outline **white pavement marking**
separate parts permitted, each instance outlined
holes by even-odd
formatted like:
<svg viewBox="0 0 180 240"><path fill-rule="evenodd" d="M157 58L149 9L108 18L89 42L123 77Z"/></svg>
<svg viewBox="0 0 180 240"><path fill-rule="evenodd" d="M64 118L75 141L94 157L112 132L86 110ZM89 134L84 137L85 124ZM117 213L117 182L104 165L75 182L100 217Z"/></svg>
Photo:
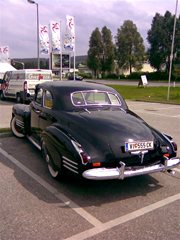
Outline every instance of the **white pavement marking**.
<svg viewBox="0 0 180 240"><path fill-rule="evenodd" d="M57 189L52 186L37 175L17 160L16 159L1 148L0 149L0 153L8 159L33 179L41 185L67 206L71 208L78 214L87 221L95 227L77 234L65 239L66 240L79 240L79 239L83 240L96 235L112 228L122 224L153 211L169 204L175 201L180 200L180 193L164 199L153 204L151 204L147 206L137 210L130 213L104 223L103 223L96 218L94 217L63 194L57 191Z"/></svg>
<svg viewBox="0 0 180 240"><path fill-rule="evenodd" d="M12 156L10 155L5 151L1 148L0 149L0 153L17 166L24 172L41 185L51 193L58 199L64 203L67 206L71 208L78 214L87 221L94 226L101 226L102 224L102 222L101 222L97 219L82 208L70 199L68 198L63 194L57 191L57 189L52 186L41 178L36 174L34 173L29 169L17 160Z"/></svg>
<svg viewBox="0 0 180 240"><path fill-rule="evenodd" d="M175 201L180 200L180 193L162 200L155 203L147 206L138 210L134 211L130 213L117 218L108 222L101 224L101 225L88 230L75 235L71 237L64 239L67 240L79 240L79 239L83 240L91 237L110 229L119 225L127 222L148 213L167 205L170 204Z"/></svg>

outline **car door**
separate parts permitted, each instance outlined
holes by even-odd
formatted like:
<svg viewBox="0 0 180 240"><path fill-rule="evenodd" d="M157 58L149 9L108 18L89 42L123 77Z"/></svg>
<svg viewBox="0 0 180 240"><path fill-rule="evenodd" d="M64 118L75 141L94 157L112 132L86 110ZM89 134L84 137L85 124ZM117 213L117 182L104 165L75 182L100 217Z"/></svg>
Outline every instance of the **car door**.
<svg viewBox="0 0 180 240"><path fill-rule="evenodd" d="M32 136L34 140L39 142L40 141L40 137L39 120L39 116L42 111L43 94L43 89L41 88L36 88L35 98L34 101L32 101L30 105L31 109L31 138Z"/></svg>
<svg viewBox="0 0 180 240"><path fill-rule="evenodd" d="M54 122L56 121L53 115L53 98L51 92L46 89L45 90L44 88L43 93L42 110L40 114L39 115L39 128L41 133L46 127L50 125Z"/></svg>
<svg viewBox="0 0 180 240"><path fill-rule="evenodd" d="M53 99L51 93L47 90L42 88L38 88L36 89L35 100L31 102L31 132L33 139L39 143L40 143L41 139L41 134L44 129L48 126L52 124L55 120L52 116L53 106Z"/></svg>

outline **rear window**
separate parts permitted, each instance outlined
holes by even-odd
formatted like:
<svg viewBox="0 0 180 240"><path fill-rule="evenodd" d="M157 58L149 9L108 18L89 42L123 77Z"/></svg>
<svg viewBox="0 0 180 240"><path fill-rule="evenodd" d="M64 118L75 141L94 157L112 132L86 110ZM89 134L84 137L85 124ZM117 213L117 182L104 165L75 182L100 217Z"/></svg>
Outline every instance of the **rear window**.
<svg viewBox="0 0 180 240"><path fill-rule="evenodd" d="M71 98L73 105L78 106L83 106L92 105L90 106L97 105L110 105L121 106L121 102L119 98L116 94L108 92L100 91L96 91L92 90L94 91L81 91L75 92L71 94Z"/></svg>

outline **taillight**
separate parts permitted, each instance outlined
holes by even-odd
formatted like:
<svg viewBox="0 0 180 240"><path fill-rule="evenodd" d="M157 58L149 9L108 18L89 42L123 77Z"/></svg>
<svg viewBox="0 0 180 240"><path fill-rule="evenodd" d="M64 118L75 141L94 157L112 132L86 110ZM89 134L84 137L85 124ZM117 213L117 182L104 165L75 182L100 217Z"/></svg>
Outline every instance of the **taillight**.
<svg viewBox="0 0 180 240"><path fill-rule="evenodd" d="M162 155L166 158L169 158L170 156L170 154L168 153Z"/></svg>
<svg viewBox="0 0 180 240"><path fill-rule="evenodd" d="M177 144L176 143L172 141L171 143L172 143L175 153L177 150Z"/></svg>
<svg viewBox="0 0 180 240"><path fill-rule="evenodd" d="M25 92L27 92L28 88L27 81L26 82L25 80L24 85L23 87Z"/></svg>
<svg viewBox="0 0 180 240"><path fill-rule="evenodd" d="M73 140L71 140L72 143L79 155L83 164L87 164L89 162L90 158L90 156L85 152L80 144Z"/></svg>

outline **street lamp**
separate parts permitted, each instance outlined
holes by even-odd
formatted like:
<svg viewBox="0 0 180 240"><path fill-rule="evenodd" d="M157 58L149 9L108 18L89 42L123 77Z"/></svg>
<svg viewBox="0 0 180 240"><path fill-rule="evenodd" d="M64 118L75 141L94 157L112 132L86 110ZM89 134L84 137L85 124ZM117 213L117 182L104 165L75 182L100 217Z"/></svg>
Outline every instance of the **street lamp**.
<svg viewBox="0 0 180 240"><path fill-rule="evenodd" d="M26 0L31 4L35 4L37 8L37 59L38 63L37 61L38 69L40 68L40 64L39 51L39 14L38 3L34 2L36 1L30 0Z"/></svg>
<svg viewBox="0 0 180 240"><path fill-rule="evenodd" d="M168 84L168 90L167 97L167 101L169 101L170 91L171 76L172 70L172 62L173 58L174 44L175 35L176 25L176 19L178 4L178 0L176 0L175 14L174 19L173 33L172 40L171 50L170 59L169 75Z"/></svg>

